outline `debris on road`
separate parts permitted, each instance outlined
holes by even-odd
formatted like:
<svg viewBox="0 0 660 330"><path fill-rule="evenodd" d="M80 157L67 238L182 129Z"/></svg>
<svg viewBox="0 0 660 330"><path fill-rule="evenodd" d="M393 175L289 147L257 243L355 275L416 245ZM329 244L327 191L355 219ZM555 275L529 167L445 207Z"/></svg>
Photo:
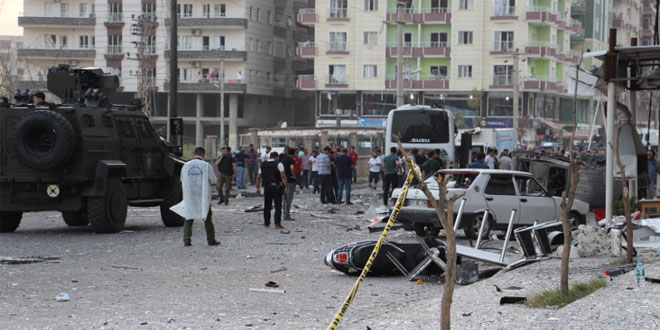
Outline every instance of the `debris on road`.
<svg viewBox="0 0 660 330"><path fill-rule="evenodd" d="M509 304L521 304L525 302L526 302L527 298L525 297L520 297L506 296L500 298L500 305Z"/></svg>
<svg viewBox="0 0 660 330"><path fill-rule="evenodd" d="M273 293L276 293L283 294L287 292L285 290L273 289L272 289L252 288L249 288L248 291L253 292Z"/></svg>
<svg viewBox="0 0 660 330"><path fill-rule="evenodd" d="M26 257L0 257L0 265L10 265L27 264L45 262L59 262L61 257L54 257L32 256L28 256Z"/></svg>
<svg viewBox="0 0 660 330"><path fill-rule="evenodd" d="M279 284L273 281L269 281L264 285L267 287L275 288L279 287Z"/></svg>
<svg viewBox="0 0 660 330"><path fill-rule="evenodd" d="M59 293L55 298L56 301L61 302L66 302L70 301L70 297L69 294L65 293Z"/></svg>
<svg viewBox="0 0 660 330"><path fill-rule="evenodd" d="M246 209L245 208L245 212L262 212L263 210L263 206L261 205L257 205L250 208Z"/></svg>
<svg viewBox="0 0 660 330"><path fill-rule="evenodd" d="M285 271L288 269L285 267L280 268L275 270L272 270L271 273L276 273Z"/></svg>

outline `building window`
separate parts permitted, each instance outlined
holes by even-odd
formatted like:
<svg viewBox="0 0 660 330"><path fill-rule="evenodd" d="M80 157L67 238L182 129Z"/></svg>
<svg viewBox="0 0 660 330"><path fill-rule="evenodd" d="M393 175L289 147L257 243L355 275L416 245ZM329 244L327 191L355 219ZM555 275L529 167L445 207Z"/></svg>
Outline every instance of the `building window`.
<svg viewBox="0 0 660 330"><path fill-rule="evenodd" d="M267 23L272 25L273 21L272 23L272 13L273 12L269 11L267 13Z"/></svg>
<svg viewBox="0 0 660 330"><path fill-rule="evenodd" d="M474 9L474 0L459 0L459 9L464 10L470 10Z"/></svg>
<svg viewBox="0 0 660 330"><path fill-rule="evenodd" d="M260 40L257 39L255 45L255 52L261 52L261 45Z"/></svg>
<svg viewBox="0 0 660 330"><path fill-rule="evenodd" d="M151 21L155 21L156 17L156 4L154 3L143 3L142 6L142 16L143 14L145 20Z"/></svg>
<svg viewBox="0 0 660 330"><path fill-rule="evenodd" d="M79 35L79 48L84 49L90 48L89 36L85 35L81 35L80 37Z"/></svg>
<svg viewBox="0 0 660 330"><path fill-rule="evenodd" d="M57 36L54 34L46 34L44 37L44 47L47 48L56 48L57 44Z"/></svg>
<svg viewBox="0 0 660 330"><path fill-rule="evenodd" d="M258 23L260 20L260 8L257 8L256 11L255 15L255 19Z"/></svg>
<svg viewBox="0 0 660 330"><path fill-rule="evenodd" d="M364 0L364 10L367 11L377 11L378 9L378 0Z"/></svg>
<svg viewBox="0 0 660 330"><path fill-rule="evenodd" d="M181 18L182 17L187 18L191 18L192 17L193 9L193 4L177 4L177 17ZM182 10L182 6L183 8L183 13Z"/></svg>
<svg viewBox="0 0 660 330"><path fill-rule="evenodd" d="M329 32L329 38L328 51L333 52L347 52L347 32Z"/></svg>
<svg viewBox="0 0 660 330"><path fill-rule="evenodd" d="M431 13L447 13L448 9L448 0L431 0Z"/></svg>
<svg viewBox="0 0 660 330"><path fill-rule="evenodd" d="M458 78L471 78L472 76L472 65L458 65Z"/></svg>
<svg viewBox="0 0 660 330"><path fill-rule="evenodd" d="M249 8L249 20L253 20L253 8L251 5Z"/></svg>
<svg viewBox="0 0 660 330"><path fill-rule="evenodd" d="M494 16L501 16L508 17L515 16L515 0L496 0L495 3L495 9Z"/></svg>
<svg viewBox="0 0 660 330"><path fill-rule="evenodd" d="M193 39L191 35L181 35L179 36L178 37L178 47L182 50L191 50L192 48L192 41Z"/></svg>
<svg viewBox="0 0 660 330"><path fill-rule="evenodd" d="M225 17L226 15L226 5L224 4L214 4L214 17Z"/></svg>
<svg viewBox="0 0 660 330"><path fill-rule="evenodd" d="M430 33L430 35L431 45L430 43L431 48L440 48L447 47L448 37L447 33L443 32L433 32L435 33Z"/></svg>
<svg viewBox="0 0 660 330"><path fill-rule="evenodd" d="M86 3L80 3L79 6L79 17L86 17L91 16L89 12L88 11L89 5Z"/></svg>
<svg viewBox="0 0 660 330"><path fill-rule="evenodd" d="M493 72L493 85L500 86L504 86L513 84L512 83L513 69L513 65L495 65Z"/></svg>
<svg viewBox="0 0 660 330"><path fill-rule="evenodd" d="M370 45L377 45L378 43L378 32L376 31L367 31L363 32L363 44Z"/></svg>
<svg viewBox="0 0 660 330"><path fill-rule="evenodd" d="M332 18L347 18L348 16L348 0L330 0L330 8L329 17Z"/></svg>
<svg viewBox="0 0 660 330"><path fill-rule="evenodd" d="M60 38L60 44L59 48L63 49L68 48L68 39L66 35L61 35Z"/></svg>
<svg viewBox="0 0 660 330"><path fill-rule="evenodd" d="M44 15L47 17L55 17L59 16L58 9L58 7L56 3L45 3L44 6Z"/></svg>
<svg viewBox="0 0 660 330"><path fill-rule="evenodd" d="M109 21L112 22L118 22L122 21L122 13L123 9L121 3L110 3L108 4L109 16Z"/></svg>
<svg viewBox="0 0 660 330"><path fill-rule="evenodd" d="M210 10L210 4L203 4L202 7L202 14L203 18L209 18L211 17Z"/></svg>
<svg viewBox="0 0 660 330"><path fill-rule="evenodd" d="M60 3L60 16L63 17L68 17L68 10L69 6L68 3Z"/></svg>
<svg viewBox="0 0 660 330"><path fill-rule="evenodd" d="M108 53L111 54L121 54L122 50L121 48L122 42L122 36L120 35L109 35L108 38Z"/></svg>
<svg viewBox="0 0 660 330"><path fill-rule="evenodd" d="M149 36L147 39L146 50L145 50L147 55L156 55L156 36Z"/></svg>
<svg viewBox="0 0 660 330"><path fill-rule="evenodd" d="M364 65L363 68L363 77L366 78L377 78L377 65L373 65L369 64L370 65Z"/></svg>
<svg viewBox="0 0 660 330"><path fill-rule="evenodd" d="M412 33L404 33L404 47L412 47Z"/></svg>
<svg viewBox="0 0 660 330"><path fill-rule="evenodd" d="M494 51L502 52L506 52L513 51L514 43L514 31L497 31L494 35Z"/></svg>
<svg viewBox="0 0 660 330"><path fill-rule="evenodd" d="M473 32L471 31L459 31L458 34L458 44L472 44L473 42Z"/></svg>
<svg viewBox="0 0 660 330"><path fill-rule="evenodd" d="M347 79L346 72L346 65L329 65L328 68L328 83L331 84L346 84L347 82L346 77Z"/></svg>
<svg viewBox="0 0 660 330"><path fill-rule="evenodd" d="M442 80L446 79L448 71L448 67L446 66L431 66L430 69L431 76L430 77L431 80Z"/></svg>
<svg viewBox="0 0 660 330"><path fill-rule="evenodd" d="M225 36L214 36L213 41L213 45L214 49L219 50L224 50L225 48Z"/></svg>
<svg viewBox="0 0 660 330"><path fill-rule="evenodd" d="M267 44L267 49L268 55L273 55L273 46L271 41L268 41Z"/></svg>

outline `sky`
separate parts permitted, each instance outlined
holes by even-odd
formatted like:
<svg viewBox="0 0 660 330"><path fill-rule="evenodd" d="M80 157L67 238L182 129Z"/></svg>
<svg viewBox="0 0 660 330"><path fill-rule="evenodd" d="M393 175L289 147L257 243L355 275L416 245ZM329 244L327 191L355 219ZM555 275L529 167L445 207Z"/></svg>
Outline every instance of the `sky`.
<svg viewBox="0 0 660 330"><path fill-rule="evenodd" d="M18 16L22 13L23 9L23 0L4 0L4 2L4 6L0 10L0 35L23 35L23 28L18 27ZM3 1L3 0L0 0L0 5Z"/></svg>

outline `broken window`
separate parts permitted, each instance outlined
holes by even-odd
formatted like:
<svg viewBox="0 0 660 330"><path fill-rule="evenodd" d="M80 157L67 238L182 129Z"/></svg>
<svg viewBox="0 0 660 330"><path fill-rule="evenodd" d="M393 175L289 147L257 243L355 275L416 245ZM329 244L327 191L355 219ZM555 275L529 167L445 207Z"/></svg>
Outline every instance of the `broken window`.
<svg viewBox="0 0 660 330"><path fill-rule="evenodd" d="M491 175L485 190L485 194L492 195L516 195L516 194L512 178L512 175L503 175L498 174L494 175Z"/></svg>
<svg viewBox="0 0 660 330"><path fill-rule="evenodd" d="M545 191L537 181L531 177L526 177L516 177L516 179L520 195L523 196L545 196Z"/></svg>
<svg viewBox="0 0 660 330"><path fill-rule="evenodd" d="M566 176L567 172L566 169L558 167L551 167L548 172L547 187L548 192L552 196L561 196L564 191L565 191L566 187Z"/></svg>

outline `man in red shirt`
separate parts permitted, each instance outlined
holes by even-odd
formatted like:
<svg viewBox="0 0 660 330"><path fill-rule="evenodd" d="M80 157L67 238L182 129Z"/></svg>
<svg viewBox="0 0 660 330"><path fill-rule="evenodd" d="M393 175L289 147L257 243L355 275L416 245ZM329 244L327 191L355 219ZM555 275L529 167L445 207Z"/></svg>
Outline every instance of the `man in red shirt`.
<svg viewBox="0 0 660 330"><path fill-rule="evenodd" d="M302 153L302 151L296 150L296 154L294 156L294 160L295 174L298 181L299 183L301 178L303 170L303 166L301 157L300 153Z"/></svg>
<svg viewBox="0 0 660 330"><path fill-rule="evenodd" d="M353 183L357 183L357 164L358 158L359 158L357 153L355 150L355 146L351 146L349 154L348 154L351 159L353 163L352 171Z"/></svg>

